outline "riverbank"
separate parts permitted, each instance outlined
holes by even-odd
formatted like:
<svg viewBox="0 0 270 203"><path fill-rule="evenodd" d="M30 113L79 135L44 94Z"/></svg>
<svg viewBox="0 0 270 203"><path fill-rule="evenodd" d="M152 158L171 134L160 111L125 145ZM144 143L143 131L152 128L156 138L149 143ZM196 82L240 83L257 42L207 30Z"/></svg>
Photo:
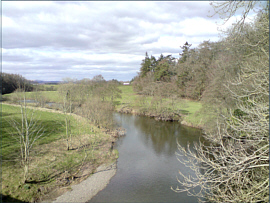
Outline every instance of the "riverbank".
<svg viewBox="0 0 270 203"><path fill-rule="evenodd" d="M176 98L164 98L160 97L148 96L136 94L133 90L132 86L120 86L119 88L122 92L122 98L118 98L115 102L116 106L116 111L120 113L125 113L155 118L156 120L169 121L176 121L182 124L187 126L196 128L203 129L207 119L205 119L211 115L206 115L206 113L202 111L202 104L200 101L196 101L188 99Z"/></svg>
<svg viewBox="0 0 270 203"><path fill-rule="evenodd" d="M150 110L150 111L133 108L125 106L117 109L117 112L120 113L132 114L142 116L151 117L155 119L155 120L166 121L176 121L183 125L200 129L203 129L203 127L202 118L198 123L196 118L196 120L192 119L186 115L178 112L166 111L166 107L163 112L154 112Z"/></svg>
<svg viewBox="0 0 270 203"><path fill-rule="evenodd" d="M118 135L113 134L113 132L108 132L92 125L84 118L77 115L72 115L71 118L72 125L71 132L73 132L72 145L72 150L66 150L66 145L64 137L65 131L65 117L61 112L51 109L31 107L27 108L29 111L33 109L36 117L46 130L43 138L37 141L36 145L32 148L31 153L29 169L29 178L27 183L22 183L23 170L20 164L19 157L20 147L18 142L10 136L11 128L8 121L14 119L19 121L20 117L20 109L18 105L2 103L2 116L4 117L1 128L3 144L2 151L3 156L2 169L2 202L38 202L43 201L49 197L57 197L70 190L77 184L81 185L86 181L88 186L92 179L88 179L95 176L97 180L93 182L94 186L101 179L99 190L105 187L109 180L114 174L116 169L110 171L110 173L101 172L100 166L110 164L118 158L118 154L117 150L112 149L112 145L116 140ZM98 192L93 191L92 195ZM100 176L96 177L97 173ZM90 199L90 196L85 197Z"/></svg>
<svg viewBox="0 0 270 203"><path fill-rule="evenodd" d="M61 202L59 203L68 202L85 202L90 201L92 197L94 197L97 193L105 188L109 182L111 178L115 175L116 171L116 162L115 162L108 165L107 164L103 164L97 168L96 172L85 180L75 185L71 186L71 189L70 189L61 195L59 197L59 193L60 195L62 191L54 192L54 194L48 194L49 198L43 200L42 202L50 203L54 203ZM57 196L57 198L54 197Z"/></svg>

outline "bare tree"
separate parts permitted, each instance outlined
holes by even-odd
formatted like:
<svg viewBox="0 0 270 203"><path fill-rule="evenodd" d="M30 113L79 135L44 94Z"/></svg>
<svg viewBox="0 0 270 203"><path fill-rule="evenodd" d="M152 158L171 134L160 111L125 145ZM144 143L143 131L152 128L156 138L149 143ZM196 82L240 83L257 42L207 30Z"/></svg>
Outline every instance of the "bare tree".
<svg viewBox="0 0 270 203"><path fill-rule="evenodd" d="M67 150L70 150L72 147L72 143L71 124L71 116L73 104L74 97L73 99L75 88L76 88L73 82L71 80L71 82L61 85L58 89L59 94L63 100L62 107L63 114L65 115L65 126L66 130L65 136L67 148Z"/></svg>
<svg viewBox="0 0 270 203"><path fill-rule="evenodd" d="M31 150L34 144L40 137L44 135L44 129L40 122L35 117L35 111L27 108L25 92L21 91L17 91L23 96L23 101L20 102L20 113L21 119L17 120L13 118L9 120L8 121L13 128L15 130L10 132L13 138L18 142L20 146L20 150L21 160L23 168L24 173L23 178L23 183L27 182L29 171L30 156Z"/></svg>
<svg viewBox="0 0 270 203"><path fill-rule="evenodd" d="M200 198L206 198L211 201L216 202L269 202L269 102L269 95L268 90L269 86L268 75L268 64L265 60L263 64L261 61L253 63L252 67L248 66L242 70L242 74L238 80L231 82L227 85L237 102L237 108L231 111L229 115L222 122L217 123L218 131L215 135L209 135L206 137L210 140L211 144L207 146L202 143L195 145L195 152L190 149L186 149L178 145L179 153L177 153L180 162L191 168L196 176L192 177L185 176L180 170L178 180L185 189L175 189L176 193L185 191ZM199 192L191 192L196 187L200 188ZM238 93L240 87L242 94ZM243 85L247 83L251 86ZM230 86L238 86L236 88Z"/></svg>
<svg viewBox="0 0 270 203"><path fill-rule="evenodd" d="M39 106L44 107L47 101L45 100L47 100L43 92L38 90L37 86L36 88L34 88L33 94L35 102L36 102L36 106Z"/></svg>
<svg viewBox="0 0 270 203"><path fill-rule="evenodd" d="M221 118L217 121L217 130L215 134L206 134L210 144L201 143L195 144L195 151L189 147L186 149L178 144L179 153L177 153L178 160L193 170L194 176L189 176L179 171L178 181L183 186L181 188L172 189L177 192L182 192L186 191L189 195L193 195L198 197L200 201L225 202L269 202L269 49L265 49L265 46L269 47L269 21L267 8L259 15L253 24L254 32L250 33L257 36L257 43L245 41L243 44L256 48L253 54L247 53L235 78L224 84L224 87L228 89L231 97L235 102L235 108L229 108L227 114L223 114ZM227 5L230 7L234 5L242 5L230 1ZM243 24L236 24L238 26Z"/></svg>
<svg viewBox="0 0 270 203"><path fill-rule="evenodd" d="M242 28L244 23L247 18L250 11L254 10L255 5L258 4L258 1L224 1L222 2L214 1L210 3L214 9L215 11L213 15L210 17L212 17L217 14L218 14L220 18L224 20L224 24L240 10L239 8L243 9L241 14L242 16L240 20L239 20L234 28L238 30L239 31L241 31Z"/></svg>
<svg viewBox="0 0 270 203"><path fill-rule="evenodd" d="M94 97L90 100L89 100L82 105L82 109L81 114L82 116L87 118L88 119L95 125L99 127L104 127L110 129L112 129L114 126L114 120L112 115L113 111L113 107L111 103L107 101L103 101L99 98L98 97Z"/></svg>

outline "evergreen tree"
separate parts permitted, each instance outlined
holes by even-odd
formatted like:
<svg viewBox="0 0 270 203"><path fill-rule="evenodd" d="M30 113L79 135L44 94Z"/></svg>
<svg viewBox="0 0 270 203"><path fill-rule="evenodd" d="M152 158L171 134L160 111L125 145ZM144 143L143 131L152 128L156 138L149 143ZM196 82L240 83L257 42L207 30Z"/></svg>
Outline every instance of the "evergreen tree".
<svg viewBox="0 0 270 203"><path fill-rule="evenodd" d="M157 66L157 61L155 57L153 56L152 55L150 61L151 59L151 65L150 70L151 72L155 72L156 64Z"/></svg>
<svg viewBox="0 0 270 203"><path fill-rule="evenodd" d="M151 59L149 57L147 52L146 51L145 58L146 59L142 60L142 61L140 70L141 74L142 77L146 76L146 75L151 69Z"/></svg>
<svg viewBox="0 0 270 203"><path fill-rule="evenodd" d="M179 61L180 63L184 63L186 61L190 54L189 51L190 53L190 48L192 45L193 44L189 44L187 41L184 45L185 46L180 46L181 50L182 48L182 53L178 55L180 55L181 56Z"/></svg>

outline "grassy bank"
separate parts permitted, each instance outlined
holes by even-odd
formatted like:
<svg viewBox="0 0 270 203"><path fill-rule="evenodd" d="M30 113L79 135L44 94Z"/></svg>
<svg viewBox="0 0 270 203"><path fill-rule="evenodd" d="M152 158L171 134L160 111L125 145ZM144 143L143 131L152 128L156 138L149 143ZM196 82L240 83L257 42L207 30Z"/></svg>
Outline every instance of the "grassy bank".
<svg viewBox="0 0 270 203"><path fill-rule="evenodd" d="M118 112L131 113L148 116L155 117L162 120L170 119L177 120L183 124L194 127L202 128L205 123L205 115L201 113L202 106L201 102L184 99L175 98L171 99L167 98L160 98L149 96L138 95L133 91L132 86L120 86L119 88L122 92L122 99L117 99L116 104L116 109Z"/></svg>
<svg viewBox="0 0 270 203"><path fill-rule="evenodd" d="M111 162L117 158L117 151L110 152L111 144L115 138L91 124L85 119L79 116L73 114L71 117L72 150L66 151L65 134L65 115L59 112L53 110L29 107L29 111L34 110L35 117L42 125L46 129L43 137L37 141L31 151L30 172L29 176L30 178L26 184L22 183L23 171L20 159L20 144L10 135L13 130L9 122L12 120L20 121L20 108L14 105L2 104L2 154L3 158L2 167L2 193L5 201L16 201L16 200L28 202L39 201L49 196L57 196L69 189L71 184L75 184L87 178L101 163ZM154 117L157 119L168 119L177 120L183 124L190 126L201 128L204 124L206 115L201 113L202 105L200 102L176 98L162 98L139 95L134 92L131 86L119 86L122 98L115 99L114 103L118 112L132 113L142 115ZM43 98L47 102L61 102L57 91L43 91L41 92L30 92L26 93L27 99ZM17 102L16 94L3 95L6 100Z"/></svg>
<svg viewBox="0 0 270 203"><path fill-rule="evenodd" d="M92 125L83 118L75 115L71 115L72 150L66 151L65 134L65 118L63 114L54 112L50 112L39 110L34 110L34 116L45 129L44 134L34 145L30 153L29 178L26 184L22 182L23 170L20 159L20 144L12 135L13 129L9 123L15 121L20 122L20 108L12 105L2 104L2 120L1 124L2 146L2 189L3 201L8 202L17 202L15 201L28 202L39 201L48 196L56 196L69 189L70 185L77 183L83 180L93 173L97 167L103 163L112 162L117 158L117 152L110 150L112 142L115 138ZM33 109L28 109L29 113Z"/></svg>

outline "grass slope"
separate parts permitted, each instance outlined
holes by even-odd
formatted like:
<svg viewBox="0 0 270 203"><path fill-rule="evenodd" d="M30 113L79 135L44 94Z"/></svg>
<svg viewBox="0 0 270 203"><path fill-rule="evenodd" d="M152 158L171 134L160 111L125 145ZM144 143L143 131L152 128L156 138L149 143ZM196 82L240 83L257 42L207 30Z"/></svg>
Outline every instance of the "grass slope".
<svg viewBox="0 0 270 203"><path fill-rule="evenodd" d="M21 202L31 202L40 200L43 196L56 189L62 187L68 187L71 183L75 183L84 179L95 170L96 167L103 163L112 161L116 158L117 154L109 151L111 145L112 137L104 133L99 129L90 124L84 119L75 115L71 116L71 120L72 146L74 150L67 151L64 137L65 133L64 118L63 114L38 110L34 110L34 116L41 124L45 128L44 136L36 142L31 151L30 162L30 172L28 184L22 184L23 171L20 160L20 147L19 142L15 140L11 133L15 130L10 126L10 121L15 120L20 123L20 108L16 106L2 104L2 117L1 124L2 146L2 189L3 201L8 202L20 201ZM34 109L28 109L29 114Z"/></svg>

